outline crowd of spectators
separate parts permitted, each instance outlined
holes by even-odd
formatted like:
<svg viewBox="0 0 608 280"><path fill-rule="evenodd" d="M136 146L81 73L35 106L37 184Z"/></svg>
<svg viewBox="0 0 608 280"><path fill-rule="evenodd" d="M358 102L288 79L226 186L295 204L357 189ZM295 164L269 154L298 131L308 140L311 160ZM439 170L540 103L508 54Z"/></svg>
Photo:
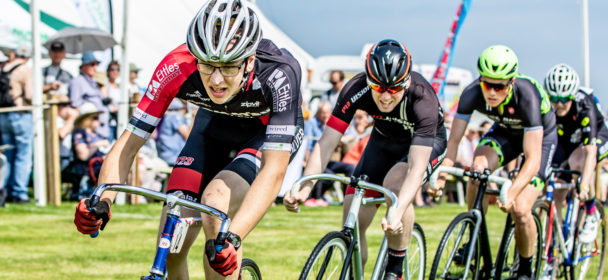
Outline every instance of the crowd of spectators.
<svg viewBox="0 0 608 280"><path fill-rule="evenodd" d="M76 200L90 195L96 183L97 176L105 155L120 134L117 130L117 115L121 97L120 76L121 65L116 61L110 61L105 69L97 69L101 61L91 52L84 52L81 56L78 76L61 66L66 56L65 46L62 42L56 41L50 44L48 55L51 63L42 69L43 93L46 100L52 100L51 104L57 105L57 116L55 120L59 142L59 154L63 195L65 199ZM27 65L31 54L31 47L21 46L0 52L0 77L5 76L8 81L8 99L3 98L1 80L0 85L0 108L11 110L0 114L0 207L4 206L5 202L26 203L30 202L29 188L33 167L33 123L31 110L32 90L32 69ZM190 126L187 115L188 108L181 100L175 99L151 140L140 153L140 181L131 183L150 186L159 189L166 177L167 170L162 168L172 166L188 135ZM138 73L141 69L132 63L128 66L129 78L127 87L130 103L137 103L142 95L141 87L137 83Z"/></svg>

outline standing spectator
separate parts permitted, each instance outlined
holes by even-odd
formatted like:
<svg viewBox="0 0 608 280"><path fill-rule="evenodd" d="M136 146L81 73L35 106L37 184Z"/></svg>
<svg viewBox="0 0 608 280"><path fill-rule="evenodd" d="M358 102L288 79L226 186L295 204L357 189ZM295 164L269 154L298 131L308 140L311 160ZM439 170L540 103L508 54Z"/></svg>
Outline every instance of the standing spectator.
<svg viewBox="0 0 608 280"><path fill-rule="evenodd" d="M335 70L331 71L329 76L329 80L332 85L332 88L323 93L321 97L321 101L329 101L332 107L335 106L338 96L344 84L344 72L340 70Z"/></svg>
<svg viewBox="0 0 608 280"><path fill-rule="evenodd" d="M114 60L109 63L106 71L107 77L107 97L104 101L104 103L108 108L110 115L110 119L109 123L110 129L110 139L116 139L117 120L117 116L118 112L121 93L120 87L117 81L120 76L120 66L118 62Z"/></svg>
<svg viewBox="0 0 608 280"><path fill-rule="evenodd" d="M59 151L60 157L60 162L61 170L64 170L73 159L73 155L71 150L72 144L72 133L74 126L75 121L79 114L78 111L71 107L69 98L65 95L57 95L58 103L58 113L56 121L60 143Z"/></svg>
<svg viewBox="0 0 608 280"><path fill-rule="evenodd" d="M182 100L175 98L170 104L166 113L158 127L158 135L157 146L158 156L166 162L170 166L174 165L180 152L184 146L189 134L190 130L185 117L187 110Z"/></svg>
<svg viewBox="0 0 608 280"><path fill-rule="evenodd" d="M9 58L3 53L5 52L0 51L0 66L5 65L3 64L7 62Z"/></svg>
<svg viewBox="0 0 608 280"><path fill-rule="evenodd" d="M139 95L141 99L141 87L137 84L135 80L138 78L138 72L142 69L138 67L133 63L129 63L129 91L130 97L133 97L135 93L139 94ZM138 99L137 102L139 101Z"/></svg>
<svg viewBox="0 0 608 280"><path fill-rule="evenodd" d="M43 69L43 93L61 94L66 95L68 92L68 86L73 77L69 72L61 68L61 61L65 58L66 54L64 44L58 41L51 43L49 55L51 59L51 64Z"/></svg>
<svg viewBox="0 0 608 280"><path fill-rule="evenodd" d="M33 124L32 113L28 110L14 112L0 113L0 145L10 144L15 148L4 151L7 160L4 184L7 189L7 201L19 203L28 203L29 199L27 187L29 183L30 176L32 169L32 154ZM14 59L2 65L1 71L10 71L8 82L9 88L5 88L4 94L11 99L1 103L0 107L15 107L17 108L31 105L32 91L32 70L26 64L31 54L31 49L27 46L20 46L10 55L14 55Z"/></svg>
<svg viewBox="0 0 608 280"><path fill-rule="evenodd" d="M80 74L71 81L69 85L69 96L72 103L72 107L80 109L80 108L85 102L92 103L98 110L102 112L99 118L100 122L96 129L96 133L101 137L108 140L110 136L109 121L109 112L108 107L103 105L103 95L94 79L96 68L99 62L95 57L92 52L84 52L82 56L82 62L80 68Z"/></svg>

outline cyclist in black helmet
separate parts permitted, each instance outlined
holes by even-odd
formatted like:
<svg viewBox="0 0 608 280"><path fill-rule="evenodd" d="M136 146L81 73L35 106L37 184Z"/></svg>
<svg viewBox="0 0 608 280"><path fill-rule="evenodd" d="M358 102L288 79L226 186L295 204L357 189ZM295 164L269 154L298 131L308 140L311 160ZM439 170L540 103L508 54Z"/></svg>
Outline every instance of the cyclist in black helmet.
<svg viewBox="0 0 608 280"><path fill-rule="evenodd" d="M349 81L342 90L322 137L315 146L304 171L305 175L323 172L332 152L340 140L357 109L364 110L375 119L373 132L353 175L357 177L363 174L368 175L370 182L382 185L397 194L399 204L394 219L390 221L382 220L382 228L387 234L389 250L388 263L384 279L400 279L402 275L402 266L414 221L414 209L412 203L416 193L432 172L442 161L446 147L446 130L443 124L443 114L434 90L420 74L411 71L412 64L411 57L405 46L394 40L383 40L373 46L367 56L365 63L365 72L358 74ZM377 210L376 206L362 205L360 209L359 220L363 261L367 260L367 245L365 231L370 224ZM285 194L284 203L287 209L293 211L307 198L314 183L308 182L295 197ZM349 209L354 188L348 187L344 203L344 209ZM377 192L367 191L366 196L379 196Z"/></svg>
<svg viewBox="0 0 608 280"><path fill-rule="evenodd" d="M289 52L262 38L258 18L246 1L232 0L213 0L204 4L193 20L187 34L187 41L169 53L161 62L154 73L145 94L134 113L126 130L118 140L103 165L99 179L100 183L121 183L126 181L129 168L137 151L149 137L174 98L181 98L200 107L186 143L176 162L168 182L167 192L181 191L186 199L206 204L228 213L232 220L226 244L217 254L213 248L213 239L219 230L218 220L203 214L203 227L208 248L205 261L205 279L238 279L241 256L241 238L245 238L261 219L278 194L291 157L298 149L303 137L300 86L301 76L299 64ZM79 231L89 234L103 228L111 216L109 209L116 195L106 192L93 210L97 214L93 217L87 207L88 200L81 201L77 208L75 222ZM167 255L167 268L171 279L188 279L187 254L202 227L193 225L187 234L181 253ZM182 208L182 216L201 215L197 212Z"/></svg>

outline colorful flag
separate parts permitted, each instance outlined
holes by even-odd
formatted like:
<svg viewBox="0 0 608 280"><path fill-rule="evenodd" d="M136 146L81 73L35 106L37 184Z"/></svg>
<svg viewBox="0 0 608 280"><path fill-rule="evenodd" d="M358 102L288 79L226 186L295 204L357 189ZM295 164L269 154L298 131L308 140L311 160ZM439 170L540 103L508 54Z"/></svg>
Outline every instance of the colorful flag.
<svg viewBox="0 0 608 280"><path fill-rule="evenodd" d="M448 71L452 61L453 55L449 55L453 52L457 35L470 7L472 0L464 0L459 7L454 21L447 39L436 69L431 81L431 84L438 96L440 101L443 101L444 97L443 91L445 84Z"/></svg>

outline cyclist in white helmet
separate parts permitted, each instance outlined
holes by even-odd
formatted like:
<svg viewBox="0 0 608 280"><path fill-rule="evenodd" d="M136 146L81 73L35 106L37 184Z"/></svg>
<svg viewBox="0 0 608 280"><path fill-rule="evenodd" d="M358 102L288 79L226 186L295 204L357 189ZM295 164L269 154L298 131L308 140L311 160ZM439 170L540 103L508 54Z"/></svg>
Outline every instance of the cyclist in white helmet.
<svg viewBox="0 0 608 280"><path fill-rule="evenodd" d="M587 217L583 231L580 236L580 240L584 242L593 242L597 234L598 222L596 215L590 215L596 211L595 204L594 171L596 164L605 158L608 154L608 130L597 100L593 95L593 90L579 86L579 77L573 68L565 64L557 64L547 72L544 83L544 87L548 94L552 105L556 110L556 120L558 136L558 144L553 161L554 165L561 165L562 168L578 170L582 173L579 198L586 203ZM557 190L555 193L556 201L563 201L567 192ZM571 176L561 174L559 178L567 181L571 180ZM561 209L561 203L557 204Z"/></svg>
<svg viewBox="0 0 608 280"><path fill-rule="evenodd" d="M203 227L207 244L205 270L206 279L238 279L241 259L241 238L245 238L261 219L278 194L288 165L299 146L303 138L300 88L301 76L300 66L291 54L268 40L263 39L258 18L245 1L235 0L212 0L204 4L192 21L187 33L187 41L169 53L161 62L154 73L145 94L134 113L126 130L118 140L105 161L99 177L99 183L122 183L126 181L129 168L137 151L144 144L159 122L172 100L177 96L200 107L185 146L176 161L168 183L167 193L182 191L185 199L206 204L228 213L232 220L226 244L217 254L212 247L220 225L216 219L203 215ZM110 207L116 195L105 192L99 202L90 212L88 199L82 200L77 207L75 221L78 230L86 235L104 228L111 216ZM167 270L172 279L188 279L187 255L200 230L200 225L189 229L181 253L167 255ZM182 217L201 214L182 207Z"/></svg>

